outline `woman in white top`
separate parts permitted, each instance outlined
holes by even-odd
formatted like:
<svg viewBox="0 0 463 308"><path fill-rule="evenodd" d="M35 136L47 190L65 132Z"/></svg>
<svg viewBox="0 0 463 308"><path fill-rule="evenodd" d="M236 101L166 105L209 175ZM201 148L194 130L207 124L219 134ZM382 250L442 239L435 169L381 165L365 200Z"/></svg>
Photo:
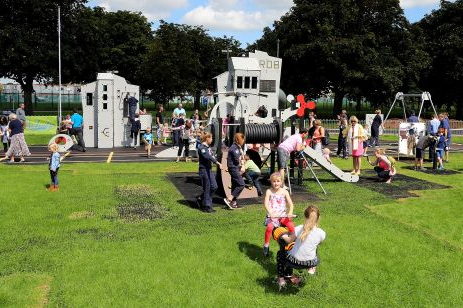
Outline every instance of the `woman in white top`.
<svg viewBox="0 0 463 308"><path fill-rule="evenodd" d="M294 233L281 235L280 239L281 239L288 243L295 242L295 243L291 250L287 251L281 249L277 254L277 270L279 279L278 282L280 289L286 285L286 281L285 278L289 279L291 283L298 284L300 280L298 276L292 276L292 272L294 268L299 269L308 269L309 274L314 274L316 267L319 263L319 260L317 256L317 246L325 239L326 235L325 231L318 227L318 223L320 214L318 208L315 206L310 206L304 211L305 220L304 224L297 226Z"/></svg>

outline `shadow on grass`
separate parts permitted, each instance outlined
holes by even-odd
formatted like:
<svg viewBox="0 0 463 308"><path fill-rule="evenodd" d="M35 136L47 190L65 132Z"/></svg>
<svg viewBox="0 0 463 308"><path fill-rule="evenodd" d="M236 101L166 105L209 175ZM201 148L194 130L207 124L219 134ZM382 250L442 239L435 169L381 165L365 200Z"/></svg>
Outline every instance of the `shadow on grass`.
<svg viewBox="0 0 463 308"><path fill-rule="evenodd" d="M300 287L302 284L298 287L288 284L286 288L285 288L280 291L277 283L276 274L276 254L271 251L269 257L264 257L262 247L246 242L241 241L237 243L239 248L240 252L244 253L249 259L258 263L268 274L268 278L260 278L256 280L262 287L264 287L266 292L280 294L280 293L287 294L295 294L299 292Z"/></svg>

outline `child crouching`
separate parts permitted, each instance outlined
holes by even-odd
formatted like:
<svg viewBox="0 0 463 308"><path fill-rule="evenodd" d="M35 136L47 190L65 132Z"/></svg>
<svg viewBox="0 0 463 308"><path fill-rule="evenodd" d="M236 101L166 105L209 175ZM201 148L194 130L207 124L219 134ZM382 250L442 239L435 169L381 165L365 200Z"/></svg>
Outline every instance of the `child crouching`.
<svg viewBox="0 0 463 308"><path fill-rule="evenodd" d="M300 280L299 277L292 275L293 269L308 269L309 274L314 274L316 267L319 263L319 259L317 255L317 250L318 246L326 237L325 231L318 227L318 223L320 215L319 210L316 206L309 206L304 212L305 220L304 224L300 225L295 228L295 233L286 234L281 236L281 239L289 243L296 241L292 249L288 251L281 249L277 254L277 262L278 282L280 289L286 285L286 277L292 284L298 284Z"/></svg>
<svg viewBox="0 0 463 308"><path fill-rule="evenodd" d="M47 189L52 192L59 190L58 173L58 172L60 165L60 155L58 151L60 147L55 143L53 143L49 145L49 151L52 152L52 153L48 159L49 159L49 170L51 179L51 183L49 188Z"/></svg>

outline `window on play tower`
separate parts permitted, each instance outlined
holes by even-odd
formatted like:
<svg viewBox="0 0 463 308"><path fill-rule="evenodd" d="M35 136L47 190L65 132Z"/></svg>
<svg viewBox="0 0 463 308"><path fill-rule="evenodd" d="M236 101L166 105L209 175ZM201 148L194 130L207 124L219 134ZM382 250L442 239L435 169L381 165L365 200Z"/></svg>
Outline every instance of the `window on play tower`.
<svg viewBox="0 0 463 308"><path fill-rule="evenodd" d="M243 87L243 78L242 76L238 76L237 79L237 89L242 89Z"/></svg>
<svg viewBox="0 0 463 308"><path fill-rule="evenodd" d="M252 89L257 89L257 77L252 77L252 81L251 86Z"/></svg>
<svg viewBox="0 0 463 308"><path fill-rule="evenodd" d="M250 77L248 76L249 77L245 77L244 86L245 89L249 89L250 87Z"/></svg>

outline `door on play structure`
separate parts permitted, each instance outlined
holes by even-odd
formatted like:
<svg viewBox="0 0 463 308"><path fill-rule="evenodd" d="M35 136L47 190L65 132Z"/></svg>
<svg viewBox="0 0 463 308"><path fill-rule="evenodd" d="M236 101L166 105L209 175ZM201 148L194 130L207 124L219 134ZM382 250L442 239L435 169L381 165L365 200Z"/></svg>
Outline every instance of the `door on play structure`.
<svg viewBox="0 0 463 308"><path fill-rule="evenodd" d="M113 109L114 105L113 100L113 90L114 82L111 80L98 80L98 122L98 148L112 148L114 143L113 128L114 123L113 114Z"/></svg>

